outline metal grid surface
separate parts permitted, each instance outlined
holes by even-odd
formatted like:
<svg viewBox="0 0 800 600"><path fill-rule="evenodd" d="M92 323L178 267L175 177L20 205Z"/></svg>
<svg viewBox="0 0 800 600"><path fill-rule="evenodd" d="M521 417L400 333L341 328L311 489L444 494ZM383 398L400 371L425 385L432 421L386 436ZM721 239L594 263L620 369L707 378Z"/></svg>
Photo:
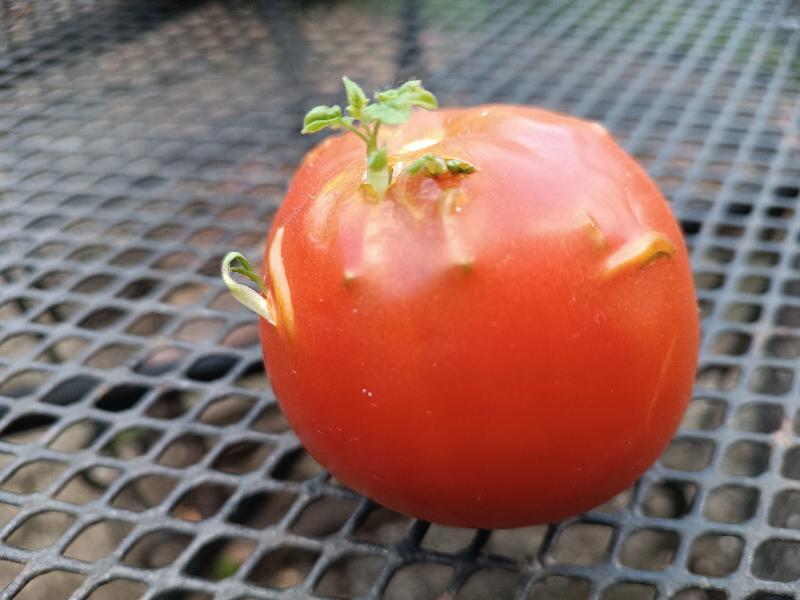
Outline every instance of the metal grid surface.
<svg viewBox="0 0 800 600"><path fill-rule="evenodd" d="M1 598L218 599L327 597L500 599L707 600L796 598L800 567L800 382L796 367L800 343L800 3L780 0L401 1L3 0L0 4L0 567ZM603 507L555 526L491 532L451 529L408 519L364 501L332 480L305 454L281 417L262 372L254 318L229 299L217 276L223 251L235 247L256 256L293 167L310 142L296 133L303 109L338 97L342 72L376 88L416 74L447 103L471 104L490 100L538 104L602 121L656 178L680 219L691 247L705 333L695 395L681 430L661 460L637 485Z"/></svg>

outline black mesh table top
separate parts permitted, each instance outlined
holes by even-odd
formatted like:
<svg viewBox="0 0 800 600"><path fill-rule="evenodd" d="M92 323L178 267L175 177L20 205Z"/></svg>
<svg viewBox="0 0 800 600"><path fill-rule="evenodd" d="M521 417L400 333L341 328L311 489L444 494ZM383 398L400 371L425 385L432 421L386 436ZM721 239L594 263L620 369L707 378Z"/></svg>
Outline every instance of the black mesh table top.
<svg viewBox="0 0 800 600"><path fill-rule="evenodd" d="M174 600L299 598L605 600L780 600L799 597L800 560L800 218L800 3L795 0L546 0L341 0L0 0L0 578L2 599ZM446 105L499 101L539 105L601 121L655 178L671 203L690 244L703 321L703 342L694 396L680 431L658 463L631 489L585 515L554 525L502 531L463 530L415 521L364 500L325 473L302 449L279 412L263 371L255 317L231 300L218 277L221 256L233 247L257 256L293 168L313 141L297 133L306 108L340 100L340 76L345 73L374 89L417 75Z"/></svg>

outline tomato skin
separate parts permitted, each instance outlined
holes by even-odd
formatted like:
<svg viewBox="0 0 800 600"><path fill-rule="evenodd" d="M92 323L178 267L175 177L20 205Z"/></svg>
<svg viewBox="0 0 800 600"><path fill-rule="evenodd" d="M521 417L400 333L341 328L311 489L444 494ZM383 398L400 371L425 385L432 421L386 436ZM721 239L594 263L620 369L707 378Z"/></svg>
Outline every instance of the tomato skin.
<svg viewBox="0 0 800 600"><path fill-rule="evenodd" d="M384 200L369 199L362 189L364 145L352 133L327 140L307 156L293 180L270 233L264 263L265 281L281 313L276 327L260 320L264 357L275 394L292 427L309 452L341 481L385 506L419 518L456 526L499 528L550 522L594 507L633 483L657 458L674 434L688 401L695 373L699 333L698 314L688 257L679 228L660 192L639 166L598 125L537 109L493 104L467 109L415 113L411 120L383 137L394 160L408 162L426 152L465 159L477 166L477 173L464 176L399 176ZM627 261L653 235L673 243L674 254Z"/></svg>

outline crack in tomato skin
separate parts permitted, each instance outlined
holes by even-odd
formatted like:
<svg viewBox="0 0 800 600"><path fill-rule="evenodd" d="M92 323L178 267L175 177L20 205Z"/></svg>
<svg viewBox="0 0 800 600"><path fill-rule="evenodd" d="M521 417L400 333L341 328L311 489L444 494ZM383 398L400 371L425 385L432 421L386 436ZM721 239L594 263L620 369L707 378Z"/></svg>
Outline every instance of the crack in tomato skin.
<svg viewBox="0 0 800 600"><path fill-rule="evenodd" d="M663 233L650 231L626 243L610 255L603 264L602 277L607 278L629 269L640 268L645 266L660 257L672 258L677 251L675 243Z"/></svg>

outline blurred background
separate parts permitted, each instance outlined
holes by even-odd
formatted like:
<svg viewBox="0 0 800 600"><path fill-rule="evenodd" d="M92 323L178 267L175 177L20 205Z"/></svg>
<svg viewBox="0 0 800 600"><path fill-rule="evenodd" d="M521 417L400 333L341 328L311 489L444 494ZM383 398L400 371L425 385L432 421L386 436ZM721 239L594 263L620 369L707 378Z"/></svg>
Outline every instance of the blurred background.
<svg viewBox="0 0 800 600"><path fill-rule="evenodd" d="M295 0L0 0L0 580L3 598L57 600L63 598L180 600L281 598L706 600L795 598L800 569L800 429L797 360L800 354L800 228L795 214L800 193L800 4L794 0L496 0ZM365 501L327 475L299 446L276 406L262 367L254 318L225 293L218 276L220 258L229 247L257 256L294 166L314 141L298 135L303 113L316 104L340 102L342 73L374 90L417 76L447 105L496 101L535 104L601 121L656 179L681 222L691 250L705 329L696 392L680 432L658 464L635 486L599 509L559 524L508 531L462 530L415 521Z"/></svg>

